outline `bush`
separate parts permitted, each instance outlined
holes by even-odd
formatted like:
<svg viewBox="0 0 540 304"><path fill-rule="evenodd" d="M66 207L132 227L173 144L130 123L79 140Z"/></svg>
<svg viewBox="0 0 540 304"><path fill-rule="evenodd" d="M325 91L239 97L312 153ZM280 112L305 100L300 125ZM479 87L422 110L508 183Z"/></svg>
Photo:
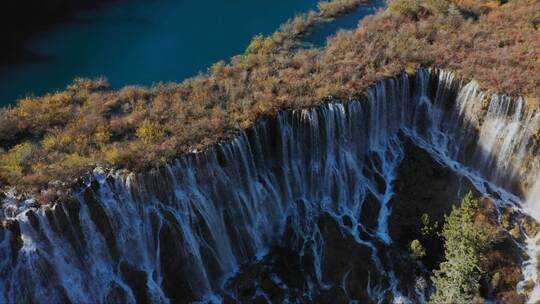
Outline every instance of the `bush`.
<svg viewBox="0 0 540 304"><path fill-rule="evenodd" d="M24 142L26 143L19 144L15 146L6 153L0 155L0 179L13 183L16 183L24 174L25 169L25 165L32 154L34 147L30 142Z"/></svg>
<svg viewBox="0 0 540 304"><path fill-rule="evenodd" d="M359 5L363 0L332 0L330 1L322 1L318 3L318 8L321 14L325 18L330 18L338 16L343 14Z"/></svg>
<svg viewBox="0 0 540 304"><path fill-rule="evenodd" d="M421 244L419 240L415 239L410 244L410 253L413 258L418 260L421 259L426 256L426 251L422 244Z"/></svg>
<svg viewBox="0 0 540 304"><path fill-rule="evenodd" d="M394 0L389 3L389 7L391 11L404 15L410 16L415 18L424 13L430 13L436 15L444 15L448 13L449 9L452 4L452 1L446 0L428 0L424 1L416 0Z"/></svg>
<svg viewBox="0 0 540 304"><path fill-rule="evenodd" d="M479 292L480 280L483 274L480 264L482 258L482 252L487 245L487 237L483 231L474 224L474 217L478 209L478 203L470 191L462 201L459 207L454 206L450 215L446 217L442 235L445 241L445 260L440 265L439 270L434 271L432 278L435 289L435 291L428 302L436 304L449 303L471 303L475 295Z"/></svg>
<svg viewBox="0 0 540 304"><path fill-rule="evenodd" d="M139 138L147 145L156 143L163 139L164 133L161 126L158 123L147 120L145 120L137 129L136 133Z"/></svg>
<svg viewBox="0 0 540 304"><path fill-rule="evenodd" d="M390 10L396 13L413 17L416 17L420 12L422 7L421 5L421 1L419 0L394 0L389 3L388 6Z"/></svg>
<svg viewBox="0 0 540 304"><path fill-rule="evenodd" d="M93 78L95 79L81 78L75 78L72 83L68 87L67 89L73 91L81 91L92 92L105 90L109 88L110 86L107 79L104 77Z"/></svg>
<svg viewBox="0 0 540 304"><path fill-rule="evenodd" d="M452 3L452 1L446 0L426 0L425 3L426 9L428 9L431 13L436 14L447 14L450 6Z"/></svg>

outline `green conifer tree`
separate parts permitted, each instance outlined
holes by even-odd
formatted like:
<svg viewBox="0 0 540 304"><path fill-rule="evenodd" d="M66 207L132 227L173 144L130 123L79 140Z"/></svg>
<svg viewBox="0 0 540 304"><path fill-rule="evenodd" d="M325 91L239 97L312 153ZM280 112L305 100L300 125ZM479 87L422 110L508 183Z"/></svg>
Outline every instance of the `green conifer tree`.
<svg viewBox="0 0 540 304"><path fill-rule="evenodd" d="M445 259L440 265L439 269L435 271L432 280L436 291L432 295L429 302L435 304L471 303L474 297L478 292L480 285L479 283L483 273L480 267L480 262L482 258L482 252L484 249L487 241L485 233L474 224L474 217L478 207L478 202L469 191L459 207L454 207L450 215L446 217L442 235L445 241Z"/></svg>

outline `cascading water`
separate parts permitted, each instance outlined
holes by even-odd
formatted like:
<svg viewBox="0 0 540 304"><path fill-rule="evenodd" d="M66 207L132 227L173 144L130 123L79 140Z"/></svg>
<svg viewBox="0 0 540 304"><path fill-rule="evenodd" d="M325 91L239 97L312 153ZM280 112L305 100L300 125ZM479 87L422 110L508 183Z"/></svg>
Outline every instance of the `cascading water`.
<svg viewBox="0 0 540 304"><path fill-rule="evenodd" d="M447 72L421 69L414 77L403 75L380 82L370 88L367 100L331 103L308 109L280 112L276 117L263 120L228 142L211 147L205 152L187 155L158 170L142 174L123 175L96 170L88 183L67 203L38 208L15 207L7 199L4 208L6 220L0 232L0 303L34 303L46 300L50 303L179 303L196 301L219 302L243 302L242 289L231 283L245 264L261 262L280 246L298 254L303 278L301 287L292 288L276 273L268 276L283 292L280 302L321 301L320 294L340 289L347 301L382 302L390 298L395 302L423 301L429 290L419 282L413 290L406 289L396 277L392 259L384 252L393 242L388 228L397 169L405 156L404 141L409 140L429 153L434 159L470 180L479 191L495 195L501 203L521 204L536 215L535 202L540 196L539 161L537 156L540 112L527 107L523 100L482 93L475 82L463 84ZM332 260L330 252L340 246L357 253L357 259L344 266ZM263 287L251 286L253 298L275 302ZM534 258L526 264L525 277L536 281ZM536 243L530 239L530 249Z"/></svg>

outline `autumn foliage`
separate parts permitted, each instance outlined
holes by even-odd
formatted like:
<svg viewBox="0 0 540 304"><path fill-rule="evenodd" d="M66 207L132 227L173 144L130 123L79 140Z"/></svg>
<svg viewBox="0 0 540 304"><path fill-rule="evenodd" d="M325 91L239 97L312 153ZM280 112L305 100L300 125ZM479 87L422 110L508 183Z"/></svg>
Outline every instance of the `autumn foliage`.
<svg viewBox="0 0 540 304"><path fill-rule="evenodd" d="M512 0L505 4L478 0L457 0L439 10L424 7L413 13L399 9L388 9L366 18L355 31L341 31L322 48L308 48L301 46L295 38L306 29L306 25L325 16L319 12L297 17L283 26L281 30L267 37L256 36L245 53L231 58L230 62L217 62L205 73L180 83L157 84L149 88L131 86L118 90L111 90L104 79L89 80L77 79L65 91L20 100L16 107L0 110L0 183L4 186L14 186L29 193L49 186L68 185L93 167L99 166L137 171L162 164L183 153L201 149L232 136L238 130L249 126L262 116L275 114L280 109L304 107L321 103L328 96L343 98L365 94L370 83L404 71L412 71L420 65L449 69L465 79L476 79L486 90L523 95L532 100L540 95L540 1ZM336 15L336 7L323 4L320 9Z"/></svg>

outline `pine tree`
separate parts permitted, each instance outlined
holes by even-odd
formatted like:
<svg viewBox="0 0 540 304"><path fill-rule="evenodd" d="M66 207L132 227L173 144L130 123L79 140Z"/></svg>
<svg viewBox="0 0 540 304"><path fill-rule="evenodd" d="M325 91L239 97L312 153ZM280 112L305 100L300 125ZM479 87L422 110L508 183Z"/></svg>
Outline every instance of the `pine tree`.
<svg viewBox="0 0 540 304"><path fill-rule="evenodd" d="M450 215L446 217L442 235L445 241L445 260L440 265L439 270L434 271L432 279L435 288L435 292L431 297L429 302L436 304L470 303L480 287L479 283L483 273L480 267L480 261L482 258L482 252L486 245L486 235L478 227L474 225L474 216L478 208L478 202L469 191L459 207L454 207Z"/></svg>

